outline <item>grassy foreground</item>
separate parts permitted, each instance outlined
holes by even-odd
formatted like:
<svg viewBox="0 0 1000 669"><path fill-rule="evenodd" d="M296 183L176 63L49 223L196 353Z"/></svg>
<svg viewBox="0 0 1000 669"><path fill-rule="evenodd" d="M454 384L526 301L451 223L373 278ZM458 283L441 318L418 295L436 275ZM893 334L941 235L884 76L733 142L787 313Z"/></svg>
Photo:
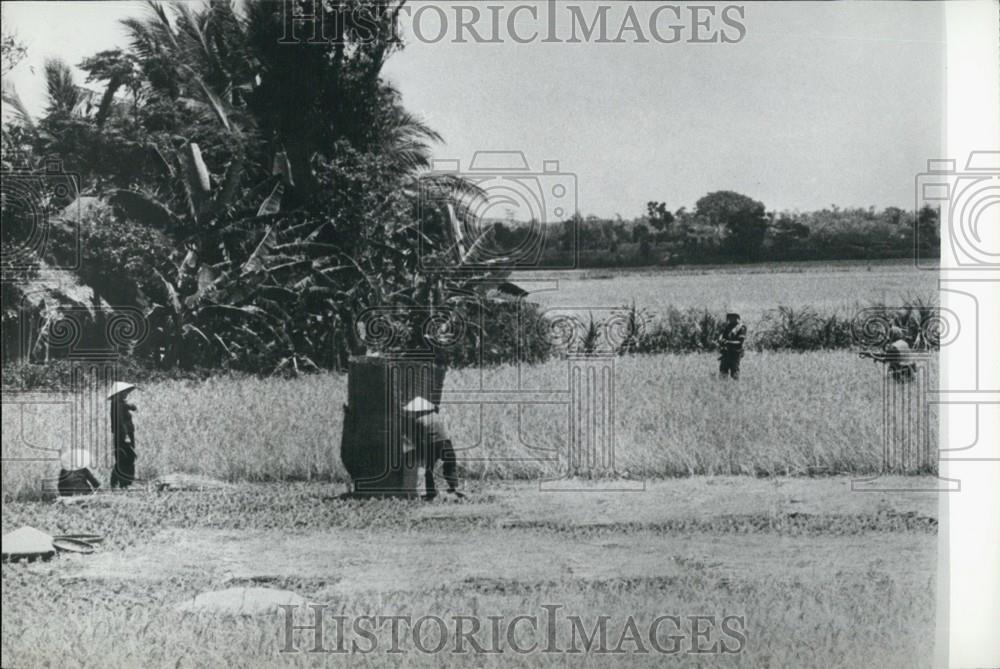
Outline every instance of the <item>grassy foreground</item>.
<svg viewBox="0 0 1000 669"><path fill-rule="evenodd" d="M240 484L224 491L166 493L144 492L98 496L79 506L21 501L9 504L3 516L4 531L28 523L51 532L99 532L107 538L98 554L60 557L48 563L3 565L3 667L297 667L333 665L447 667L483 666L894 667L930 667L934 634L936 496L923 493L851 493L848 479L696 477L650 484L644 493L541 493L530 483L474 483L465 504L339 500L343 486L328 484ZM199 593L241 585L285 588L329 609L329 616L492 616L541 615L545 605L561 606L562 615L578 615L589 631L601 615L609 616L607 648L616 646L628 615L644 626L660 615L681 616L681 651L665 655L626 641L623 653L518 653L502 638L500 654L453 653L454 640L439 654L421 652L407 629L399 654L386 653L392 639L388 624L378 627L378 652L352 655L309 652L315 636L297 631L289 644L283 612L246 616L210 612L182 613L173 608ZM738 653L692 653L690 616L741 616L746 639ZM564 651L573 646L571 626L559 625L556 644ZM522 627L516 640L525 647L545 637ZM329 618L323 648L337 646ZM309 611L295 611L294 625L309 624ZM717 625L706 646L721 639ZM490 648L489 634L476 637Z"/></svg>
<svg viewBox="0 0 1000 669"><path fill-rule="evenodd" d="M623 357L614 360L616 470L647 478L715 474L789 475L874 472L881 463L883 431L883 380L879 367L845 352L747 353L738 384L715 378L716 357L706 354ZM247 378L151 384L135 394L139 477L147 479L174 472L201 474L232 481L301 480L346 481L339 455L346 377L327 373L292 380ZM558 475L567 446L567 405L467 404L447 406L443 411L468 479L524 479ZM65 406L30 404L3 413L3 457L35 457L43 462L8 462L3 471L4 500L36 496L41 478L57 474L57 451L72 439ZM467 390L517 388L519 369L510 367L484 370L466 369L449 372L445 388L457 394ZM567 388L567 363L557 361L520 370L522 389L539 390ZM84 407L100 440L97 476L107 485L110 467L105 403ZM930 420L929 443L936 444L936 420ZM931 360L929 374L936 375L936 360Z"/></svg>

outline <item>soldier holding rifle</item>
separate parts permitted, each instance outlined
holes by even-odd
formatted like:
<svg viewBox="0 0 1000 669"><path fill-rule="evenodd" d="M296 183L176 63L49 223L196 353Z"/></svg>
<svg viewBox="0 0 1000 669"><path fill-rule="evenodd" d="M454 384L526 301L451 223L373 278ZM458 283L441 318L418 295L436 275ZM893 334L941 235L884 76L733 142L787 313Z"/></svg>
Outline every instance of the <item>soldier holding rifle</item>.
<svg viewBox="0 0 1000 669"><path fill-rule="evenodd" d="M867 358L879 363L886 364L889 376L898 382L906 382L911 380L916 372L916 365L911 358L911 345L908 341L908 332L895 323L889 327L888 341L881 352L863 351L859 352L859 357Z"/></svg>
<svg viewBox="0 0 1000 669"><path fill-rule="evenodd" d="M730 377L735 380L739 379L741 358L743 354L743 348L747 332L746 326L741 323L739 313L726 313L726 322L717 341L720 351L719 364L719 373L722 378Z"/></svg>

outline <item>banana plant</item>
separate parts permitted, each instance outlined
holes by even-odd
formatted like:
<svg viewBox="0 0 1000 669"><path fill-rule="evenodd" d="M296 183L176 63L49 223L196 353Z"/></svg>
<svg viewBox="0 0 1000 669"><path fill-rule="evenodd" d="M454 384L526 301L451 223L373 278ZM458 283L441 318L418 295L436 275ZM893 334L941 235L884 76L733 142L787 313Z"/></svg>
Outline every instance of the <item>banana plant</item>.
<svg viewBox="0 0 1000 669"><path fill-rule="evenodd" d="M198 143L188 142L179 150L167 153L158 150L165 173L180 183L180 212L150 194L131 190L116 190L110 199L127 217L161 229L174 240L183 253L183 258L170 277L158 271L167 299L149 306L147 316L161 336L161 360L166 367L185 364L184 351L194 340L223 350L229 358L237 357L236 342L227 342L225 332L250 328L258 339L261 332L268 332L268 337L282 339L281 329L275 325L276 318L254 302L256 286L262 282L265 252L269 249L270 229L265 232L263 240L245 261L235 260L221 248L222 232L239 193L244 170L244 158L238 154L232 157L220 179L215 179L207 167ZM250 231L265 228L281 211L281 199L289 180L279 167L283 162L280 152L275 158L275 174L266 185L271 191L257 206L255 214L238 222Z"/></svg>

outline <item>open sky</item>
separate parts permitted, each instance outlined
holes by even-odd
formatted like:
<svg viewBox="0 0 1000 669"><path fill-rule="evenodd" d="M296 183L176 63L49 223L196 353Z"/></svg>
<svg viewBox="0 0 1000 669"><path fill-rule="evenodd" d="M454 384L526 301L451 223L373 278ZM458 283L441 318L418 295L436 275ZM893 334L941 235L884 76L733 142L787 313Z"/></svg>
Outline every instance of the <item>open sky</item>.
<svg viewBox="0 0 1000 669"><path fill-rule="evenodd" d="M827 206L912 206L914 176L925 168L927 159L941 157L944 95L943 11L940 3L748 3L743 6L744 39L729 44L656 43L514 43L504 31L513 3L503 3L502 44L455 43L454 1L445 15L449 34L436 43L414 39L414 19L403 23L407 47L392 58L385 72L400 88L407 106L424 117L447 141L435 151L440 158L459 159L465 169L476 151L523 150L532 168L541 169L543 160L559 160L560 171L576 175L578 209L585 214L635 216L643 213L647 200L665 200L672 209L689 206L709 190L732 189L762 200L769 209L812 209ZM144 11L138 2L3 2L3 23L27 45L30 57L8 77L31 108L45 105L40 69L46 57L60 57L74 64L93 52L127 43L117 19ZM628 5L618 2L607 15L612 36L624 18ZM634 3L633 8L642 25L659 3ZM538 22L517 20L522 35ZM568 21L566 13L556 10L557 20Z"/></svg>

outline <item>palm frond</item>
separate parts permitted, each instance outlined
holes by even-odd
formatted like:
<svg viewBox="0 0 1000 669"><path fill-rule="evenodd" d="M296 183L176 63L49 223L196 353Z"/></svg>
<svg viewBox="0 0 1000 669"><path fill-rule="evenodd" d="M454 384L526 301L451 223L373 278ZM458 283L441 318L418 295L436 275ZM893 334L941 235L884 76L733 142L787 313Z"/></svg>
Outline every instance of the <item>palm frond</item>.
<svg viewBox="0 0 1000 669"><path fill-rule="evenodd" d="M4 85L2 91L2 99L4 103L10 105L17 119L27 128L33 132L36 130L36 125L32 115L17 92L13 85Z"/></svg>
<svg viewBox="0 0 1000 669"><path fill-rule="evenodd" d="M47 59L44 64L44 72L48 102L48 113L53 114L71 114L81 100L81 90L74 82L72 71L68 64L60 59Z"/></svg>

